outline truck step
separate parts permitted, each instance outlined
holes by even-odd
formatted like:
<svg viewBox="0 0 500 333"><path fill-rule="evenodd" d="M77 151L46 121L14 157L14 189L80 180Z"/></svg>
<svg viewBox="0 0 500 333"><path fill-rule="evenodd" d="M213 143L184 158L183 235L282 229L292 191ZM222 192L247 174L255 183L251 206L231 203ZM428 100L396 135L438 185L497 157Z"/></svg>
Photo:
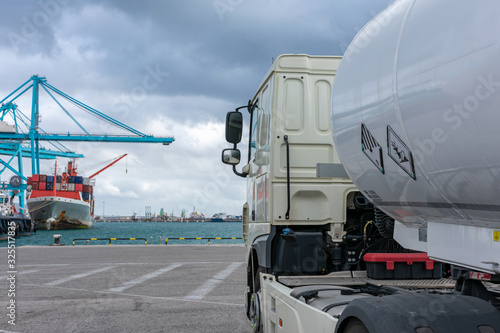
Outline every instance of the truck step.
<svg viewBox="0 0 500 333"><path fill-rule="evenodd" d="M376 286L387 286L403 288L407 288L426 289L431 288L429 289L449 288L453 289L455 285L455 280L443 278L439 279L421 279L391 280L378 280L367 278L364 281L368 284Z"/></svg>
<svg viewBox="0 0 500 333"><path fill-rule="evenodd" d="M356 271L354 272L344 272L332 273L327 275L315 276L283 276L276 278L279 282L291 288L300 286L315 285L357 286L369 285L378 286L388 286L402 288L406 288L425 289L430 288L434 289L449 288L453 289L455 285L455 280L446 278L436 279L424 279L382 280L371 279L366 276L366 271Z"/></svg>

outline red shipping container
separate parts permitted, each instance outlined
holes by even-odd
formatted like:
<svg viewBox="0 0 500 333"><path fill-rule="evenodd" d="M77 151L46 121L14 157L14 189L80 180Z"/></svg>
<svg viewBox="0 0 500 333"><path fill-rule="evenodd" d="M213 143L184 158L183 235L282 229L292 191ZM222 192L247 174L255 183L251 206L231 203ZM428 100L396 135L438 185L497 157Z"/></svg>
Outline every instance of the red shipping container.
<svg viewBox="0 0 500 333"><path fill-rule="evenodd" d="M28 185L32 184L32 177L27 177L27 183Z"/></svg>
<svg viewBox="0 0 500 333"><path fill-rule="evenodd" d="M46 180L47 176L45 175L40 174L39 177L39 181L42 182L46 182Z"/></svg>
<svg viewBox="0 0 500 333"><path fill-rule="evenodd" d="M75 191L77 191L81 192L83 189L83 184L79 183L76 183L75 186Z"/></svg>
<svg viewBox="0 0 500 333"><path fill-rule="evenodd" d="M35 182L39 182L39 175L37 174L33 174L32 177L32 181Z"/></svg>
<svg viewBox="0 0 500 333"><path fill-rule="evenodd" d="M33 190L38 190L38 187L39 183L37 182L32 182L32 183L31 185Z"/></svg>
<svg viewBox="0 0 500 333"><path fill-rule="evenodd" d="M44 182L40 182L38 185L38 189L41 190L46 190L46 183Z"/></svg>
<svg viewBox="0 0 500 333"><path fill-rule="evenodd" d="M91 189L91 186L89 185L83 185L83 192L86 193L90 193Z"/></svg>

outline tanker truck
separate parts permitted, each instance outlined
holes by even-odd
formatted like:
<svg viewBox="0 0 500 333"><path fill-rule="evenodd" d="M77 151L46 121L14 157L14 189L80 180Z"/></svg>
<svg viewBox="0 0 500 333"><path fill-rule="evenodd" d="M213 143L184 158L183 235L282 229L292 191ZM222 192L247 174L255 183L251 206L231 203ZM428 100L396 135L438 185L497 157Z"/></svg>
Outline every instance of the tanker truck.
<svg viewBox="0 0 500 333"><path fill-rule="evenodd" d="M500 333L500 156L497 106L500 102L500 67L495 65L500 52L500 38L492 32L500 30L500 5L492 2L477 4L474 8L448 0L438 1L405 0L395 2L366 25L355 38L343 56L282 55L275 60L252 99L226 116L226 140L234 146L222 151L222 162L232 165L235 175L247 178L247 199L243 207L243 236L246 246L247 285L245 295L246 310L253 332L330 332L345 333L414 332L418 333L459 332ZM242 155L237 146L241 141L246 111L249 118L248 151Z"/></svg>

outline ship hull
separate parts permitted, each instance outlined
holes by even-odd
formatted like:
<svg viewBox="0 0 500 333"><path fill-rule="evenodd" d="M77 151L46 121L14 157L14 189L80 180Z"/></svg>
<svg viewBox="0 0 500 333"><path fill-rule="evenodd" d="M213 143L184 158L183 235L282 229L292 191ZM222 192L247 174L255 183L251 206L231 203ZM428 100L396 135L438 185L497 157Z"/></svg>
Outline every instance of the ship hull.
<svg viewBox="0 0 500 333"><path fill-rule="evenodd" d="M71 199L54 196L31 198L27 200L28 209L29 209L32 221L37 223L38 229L43 230L85 229L91 227L93 222L90 212L90 207L89 203L81 200Z"/></svg>

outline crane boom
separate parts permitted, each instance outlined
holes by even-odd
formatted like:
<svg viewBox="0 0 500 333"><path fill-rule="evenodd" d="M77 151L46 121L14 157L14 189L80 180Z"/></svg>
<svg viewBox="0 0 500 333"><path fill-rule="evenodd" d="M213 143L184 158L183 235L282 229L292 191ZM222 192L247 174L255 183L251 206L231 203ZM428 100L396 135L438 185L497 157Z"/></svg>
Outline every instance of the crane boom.
<svg viewBox="0 0 500 333"><path fill-rule="evenodd" d="M103 171L110 167L129 154L124 154L109 164L92 175L88 178L93 178L93 177L98 175L99 174Z"/></svg>

